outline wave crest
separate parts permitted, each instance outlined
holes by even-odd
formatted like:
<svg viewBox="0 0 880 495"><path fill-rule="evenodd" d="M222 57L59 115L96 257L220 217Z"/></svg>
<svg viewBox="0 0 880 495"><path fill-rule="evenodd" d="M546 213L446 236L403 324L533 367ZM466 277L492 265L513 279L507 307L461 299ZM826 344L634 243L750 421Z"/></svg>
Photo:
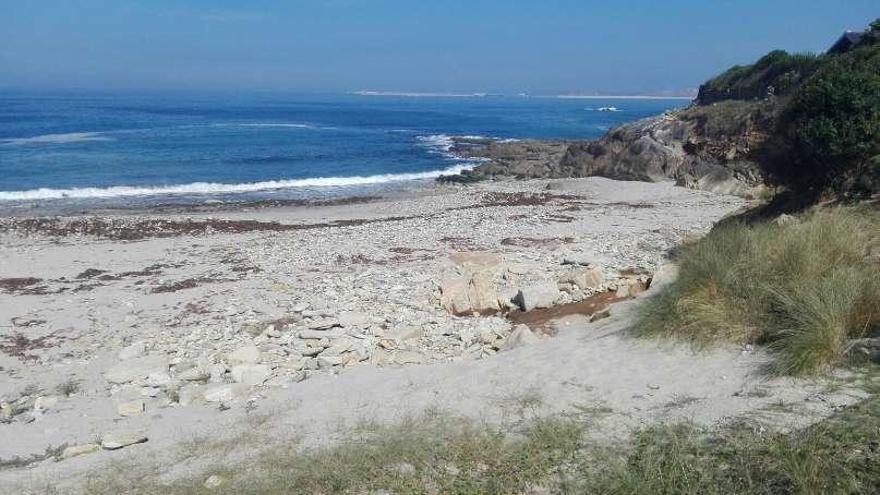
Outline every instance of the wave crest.
<svg viewBox="0 0 880 495"><path fill-rule="evenodd" d="M7 146L37 144L68 144L81 142L102 141L111 141L114 139L103 135L99 132L76 132L74 133L49 134L23 138L14 138L0 139L0 143Z"/></svg>
<svg viewBox="0 0 880 495"><path fill-rule="evenodd" d="M466 163L440 170L422 172L365 176L312 178L304 179L281 180L234 184L200 182L187 184L164 186L114 186L103 188L84 188L58 189L44 188L22 191L0 191L0 201L19 201L61 199L80 199L149 196L230 194L301 188L342 187L368 185L419 180L434 179L442 175L454 175L473 168L474 163Z"/></svg>

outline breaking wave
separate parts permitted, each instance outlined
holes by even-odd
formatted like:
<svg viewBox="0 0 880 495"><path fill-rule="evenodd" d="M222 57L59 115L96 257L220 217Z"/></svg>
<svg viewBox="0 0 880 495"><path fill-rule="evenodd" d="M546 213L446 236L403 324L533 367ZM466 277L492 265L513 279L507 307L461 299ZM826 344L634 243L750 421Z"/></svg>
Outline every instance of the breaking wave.
<svg viewBox="0 0 880 495"><path fill-rule="evenodd" d="M290 128L296 128L311 129L315 128L314 126L309 124L291 123L244 123L238 125L241 127L263 127Z"/></svg>
<svg viewBox="0 0 880 495"><path fill-rule="evenodd" d="M358 186L431 179L444 175L454 175L473 168L474 163L464 163L441 170L411 173L374 175L370 176L331 177L265 181L260 182L233 184L200 182L187 184L163 186L114 186L103 188L82 188L60 189L43 188L23 191L0 191L0 201L15 201L128 197L147 196L227 194L246 193L285 189Z"/></svg>
<svg viewBox="0 0 880 495"><path fill-rule="evenodd" d="M81 142L104 141L111 141L114 139L103 135L99 132L77 132L75 133L49 134L23 138L14 138L0 139L0 143L7 146L37 144L68 144Z"/></svg>

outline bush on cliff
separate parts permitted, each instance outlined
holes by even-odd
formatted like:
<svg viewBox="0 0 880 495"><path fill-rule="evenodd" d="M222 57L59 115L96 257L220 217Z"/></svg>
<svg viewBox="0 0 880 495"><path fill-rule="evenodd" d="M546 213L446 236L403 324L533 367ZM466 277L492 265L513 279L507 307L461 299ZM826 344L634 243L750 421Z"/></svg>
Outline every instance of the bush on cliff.
<svg viewBox="0 0 880 495"><path fill-rule="evenodd" d="M816 372L841 361L851 338L880 335L880 263L870 257L880 239L880 218L876 212L866 213L845 208L812 213L802 221L783 225L769 223L757 225L731 224L718 227L702 240L686 248L680 260L680 277L671 287L647 303L636 329L643 334L681 335L702 342L721 339L741 343L768 344L775 353L774 372L788 374L802 374Z"/></svg>
<svg viewBox="0 0 880 495"><path fill-rule="evenodd" d="M780 150L785 154L774 159L771 171L781 182L802 189L824 190L830 189L842 192L869 193L880 192L880 97L880 45L863 45L843 55L831 57L797 92L780 116L778 134L783 144Z"/></svg>
<svg viewBox="0 0 880 495"><path fill-rule="evenodd" d="M724 100L747 100L760 99L773 95L785 95L797 88L799 84L813 73L822 63L822 59L812 54L790 54L782 50L774 50L751 65L743 66L735 66L705 83L700 87L697 102L702 105Z"/></svg>

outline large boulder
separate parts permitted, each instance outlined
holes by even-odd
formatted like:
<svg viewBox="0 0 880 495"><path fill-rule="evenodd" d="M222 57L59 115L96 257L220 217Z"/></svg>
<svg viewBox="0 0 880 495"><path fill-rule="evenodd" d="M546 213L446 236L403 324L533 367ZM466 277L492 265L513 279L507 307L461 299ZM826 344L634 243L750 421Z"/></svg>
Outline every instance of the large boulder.
<svg viewBox="0 0 880 495"><path fill-rule="evenodd" d="M590 288L594 289L600 287L605 281L604 274L600 268L596 267L591 267L584 269L578 269L572 270L564 274L560 278L560 282L573 284L582 290Z"/></svg>
<svg viewBox="0 0 880 495"><path fill-rule="evenodd" d="M476 272L468 275L451 277L444 280L440 287L441 294L440 305L454 315L465 315L474 313L489 314L494 313L500 310L499 300L495 285L490 275L485 272Z"/></svg>
<svg viewBox="0 0 880 495"><path fill-rule="evenodd" d="M514 302L524 311L529 311L535 309L552 307L557 301L561 294L555 282L547 282L521 288L515 297Z"/></svg>
<svg viewBox="0 0 880 495"><path fill-rule="evenodd" d="M686 109L628 123L612 129L602 137L591 141L504 143L473 147L469 154L489 159L465 175L471 180L499 176L554 178L600 176L618 180L659 181L675 180L678 185L721 193L752 197L764 190L764 173L754 152L764 143L773 126L771 103L748 101L730 101L708 106L692 106Z"/></svg>

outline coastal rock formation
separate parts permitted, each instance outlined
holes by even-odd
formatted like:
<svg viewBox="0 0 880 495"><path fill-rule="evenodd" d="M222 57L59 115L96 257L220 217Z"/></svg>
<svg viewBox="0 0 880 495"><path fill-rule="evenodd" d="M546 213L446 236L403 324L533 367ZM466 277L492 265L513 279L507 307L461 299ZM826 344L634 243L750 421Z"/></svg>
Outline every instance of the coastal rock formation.
<svg viewBox="0 0 880 495"><path fill-rule="evenodd" d="M484 158L488 161L462 176L464 181L510 176L518 178L558 178L600 176L613 179L655 182L673 180L680 186L748 197L760 194L765 177L753 154L766 139L772 119L760 103L728 101L707 106L694 106L687 109L629 123L613 129L600 139L589 141L559 142L555 141L497 142L478 147L468 146L465 152L468 156Z"/></svg>
<svg viewBox="0 0 880 495"><path fill-rule="evenodd" d="M729 102L710 107L695 107L679 112L642 120L616 128L599 140L571 145L560 162L559 169L571 176L601 176L625 180L659 181L674 179L678 185L721 193L749 196L756 194L763 184L763 173L751 156L752 151L766 138L765 123L759 111L753 113L750 105Z"/></svg>

